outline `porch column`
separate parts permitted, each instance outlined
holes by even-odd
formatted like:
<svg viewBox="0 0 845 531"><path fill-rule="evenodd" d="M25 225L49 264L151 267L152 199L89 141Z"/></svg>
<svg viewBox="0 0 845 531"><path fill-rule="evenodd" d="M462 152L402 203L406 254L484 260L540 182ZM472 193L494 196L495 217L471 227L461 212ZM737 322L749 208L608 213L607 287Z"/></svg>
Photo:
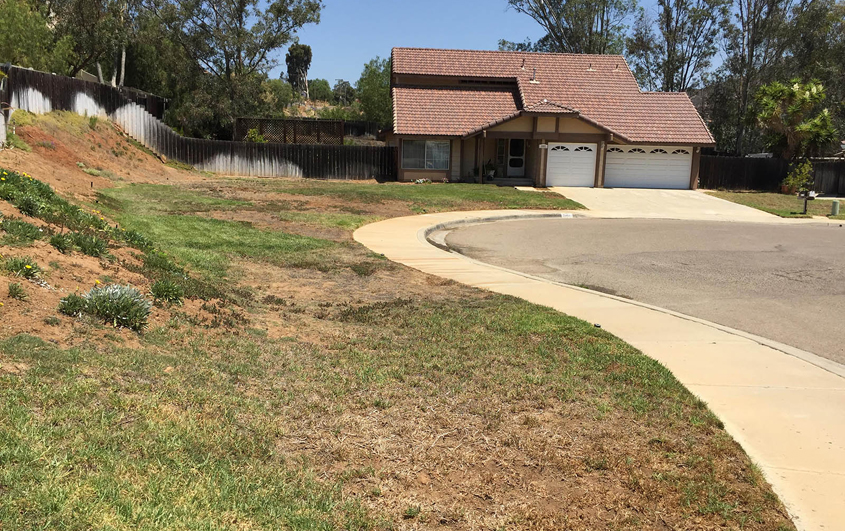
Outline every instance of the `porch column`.
<svg viewBox="0 0 845 531"><path fill-rule="evenodd" d="M483 165L481 149L482 149L482 140L480 135L476 139L475 151L476 161L476 165L478 173L479 178L479 182L483 184Z"/></svg>
<svg viewBox="0 0 845 531"><path fill-rule="evenodd" d="M597 143L596 166L594 187L599 188L604 188L604 180L606 157L607 143L604 139Z"/></svg>
<svg viewBox="0 0 845 531"><path fill-rule="evenodd" d="M540 146L546 146L546 148L539 149L539 166L537 174L538 176L536 186L542 188L546 188L546 175L548 151L548 142L544 139L540 139Z"/></svg>
<svg viewBox="0 0 845 531"><path fill-rule="evenodd" d="M485 184L484 171L484 163L485 153L484 146L485 148L486 138L487 134L485 130L479 138L480 144L479 170L480 180L480 184Z"/></svg>
<svg viewBox="0 0 845 531"><path fill-rule="evenodd" d="M698 186L700 167L701 147L693 147L693 152L691 164L690 181L690 190L696 190Z"/></svg>

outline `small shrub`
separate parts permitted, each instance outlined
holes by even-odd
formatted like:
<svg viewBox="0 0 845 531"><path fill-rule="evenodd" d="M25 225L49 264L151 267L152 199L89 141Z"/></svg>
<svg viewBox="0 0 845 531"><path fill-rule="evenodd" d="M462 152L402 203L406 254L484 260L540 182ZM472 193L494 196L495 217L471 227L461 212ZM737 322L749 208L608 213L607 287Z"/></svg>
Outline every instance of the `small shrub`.
<svg viewBox="0 0 845 531"><path fill-rule="evenodd" d="M47 141L37 141L36 145L45 149L51 150L55 150L56 148L55 144L53 142Z"/></svg>
<svg viewBox="0 0 845 531"><path fill-rule="evenodd" d="M93 176L101 176L102 172L101 170L93 168L87 168L82 171L87 174Z"/></svg>
<svg viewBox="0 0 845 531"><path fill-rule="evenodd" d="M41 271L41 269L31 257L26 256L22 257L13 257L6 260L5 265L5 269L15 275L28 279L32 279L37 277Z"/></svg>
<svg viewBox="0 0 845 531"><path fill-rule="evenodd" d="M139 331L146 327L148 318L151 312L152 305L137 289L130 286L114 284L100 288L93 288L83 297L86 303L85 312L93 316L100 318L116 327L123 327Z"/></svg>
<svg viewBox="0 0 845 531"><path fill-rule="evenodd" d="M47 325L52 326L58 326L61 324L61 320L58 317L54 316L49 316L44 319L44 323Z"/></svg>
<svg viewBox="0 0 845 531"><path fill-rule="evenodd" d="M101 257L107 255L108 245L106 241L94 235L82 233L71 233L69 236L74 245L84 254L94 257Z"/></svg>
<svg viewBox="0 0 845 531"><path fill-rule="evenodd" d="M0 182L0 199L12 202L18 193L15 187L10 183Z"/></svg>
<svg viewBox="0 0 845 531"><path fill-rule="evenodd" d="M8 294L10 298L22 301L26 301L28 299L28 295L23 287L20 283L9 283L8 288Z"/></svg>
<svg viewBox="0 0 845 531"><path fill-rule="evenodd" d="M155 282L151 287L151 293L155 301L171 304L181 305L184 297L184 289L178 284L168 279L164 279Z"/></svg>
<svg viewBox="0 0 845 531"><path fill-rule="evenodd" d="M22 214L32 217L38 217L43 208L42 202L37 198L27 194L28 195L18 195L13 202Z"/></svg>
<svg viewBox="0 0 845 531"><path fill-rule="evenodd" d="M88 124L90 129L95 130L96 130L98 122L98 116L91 116L89 119Z"/></svg>
<svg viewBox="0 0 845 531"><path fill-rule="evenodd" d="M85 313L87 306L86 300L82 297L76 294L71 294L61 299L58 307L58 311L63 314L73 317L78 317Z"/></svg>
<svg viewBox="0 0 845 531"><path fill-rule="evenodd" d="M86 166L84 162L79 161L75 164L80 168L85 168Z"/></svg>
<svg viewBox="0 0 845 531"><path fill-rule="evenodd" d="M5 241L13 243L26 243L41 239L44 235L42 229L32 224L19 219L9 218L5 218L0 223L0 227L6 234Z"/></svg>
<svg viewBox="0 0 845 531"><path fill-rule="evenodd" d="M73 247L73 242L71 238L68 234L56 234L50 237L49 243L60 252L64 254L71 250Z"/></svg>
<svg viewBox="0 0 845 531"><path fill-rule="evenodd" d="M813 169L812 163L807 159L794 165L790 170L787 177L782 184L789 189L794 189L800 192L807 192L811 190L814 184Z"/></svg>
<svg viewBox="0 0 845 531"><path fill-rule="evenodd" d="M7 143L10 147L14 148L19 149L26 152L31 152L32 148L24 140L14 133L10 132L7 135Z"/></svg>
<svg viewBox="0 0 845 531"><path fill-rule="evenodd" d="M140 250L149 250L152 246L152 242L139 232L134 230L127 230L118 232L118 237L131 246Z"/></svg>
<svg viewBox="0 0 845 531"><path fill-rule="evenodd" d="M262 134L261 135L258 129L253 128L248 130L245 140L248 142L257 143L268 143Z"/></svg>

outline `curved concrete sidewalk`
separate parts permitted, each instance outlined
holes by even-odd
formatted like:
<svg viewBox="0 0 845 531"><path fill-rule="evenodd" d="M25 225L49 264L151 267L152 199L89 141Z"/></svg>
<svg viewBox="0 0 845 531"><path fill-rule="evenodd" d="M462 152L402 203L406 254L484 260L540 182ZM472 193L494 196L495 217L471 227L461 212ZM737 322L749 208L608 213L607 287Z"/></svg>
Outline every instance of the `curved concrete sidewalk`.
<svg viewBox="0 0 845 531"><path fill-rule="evenodd" d="M429 233L459 224L529 217L562 216L546 212L518 211L482 211L432 214L391 219L367 225L355 231L354 238L373 251L418 270L473 286L527 300L597 324L663 364L690 390L705 401L762 470L787 507L799 530L845 530L845 367L815 355L705 321L650 306L492 266L437 248L426 240Z"/></svg>

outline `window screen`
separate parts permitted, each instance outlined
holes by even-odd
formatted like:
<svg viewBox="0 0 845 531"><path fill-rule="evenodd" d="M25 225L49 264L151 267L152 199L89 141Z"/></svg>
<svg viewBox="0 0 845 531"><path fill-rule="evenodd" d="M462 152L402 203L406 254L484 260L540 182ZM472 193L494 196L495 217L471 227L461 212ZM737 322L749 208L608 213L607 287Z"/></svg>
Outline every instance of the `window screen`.
<svg viewBox="0 0 845 531"><path fill-rule="evenodd" d="M413 141L403 140L402 161L403 168L412 169L425 169L425 163L426 141Z"/></svg>
<svg viewBox="0 0 845 531"><path fill-rule="evenodd" d="M404 140L402 154L402 168L408 169L449 170L450 148L450 143L448 140L444 141L422 140Z"/></svg>

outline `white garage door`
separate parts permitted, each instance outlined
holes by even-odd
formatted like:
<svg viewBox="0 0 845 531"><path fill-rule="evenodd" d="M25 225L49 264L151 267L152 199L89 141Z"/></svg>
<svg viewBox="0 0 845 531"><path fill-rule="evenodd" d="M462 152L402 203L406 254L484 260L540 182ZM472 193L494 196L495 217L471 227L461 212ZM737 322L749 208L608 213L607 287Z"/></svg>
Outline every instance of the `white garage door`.
<svg viewBox="0 0 845 531"><path fill-rule="evenodd" d="M546 186L593 187L595 179L596 144L562 143L549 143L548 148L548 155L546 179Z"/></svg>
<svg viewBox="0 0 845 531"><path fill-rule="evenodd" d="M690 185L690 174L692 159L692 148L687 147L647 146L610 146L607 151L605 174L605 187L654 188L677 189L688 189Z"/></svg>

